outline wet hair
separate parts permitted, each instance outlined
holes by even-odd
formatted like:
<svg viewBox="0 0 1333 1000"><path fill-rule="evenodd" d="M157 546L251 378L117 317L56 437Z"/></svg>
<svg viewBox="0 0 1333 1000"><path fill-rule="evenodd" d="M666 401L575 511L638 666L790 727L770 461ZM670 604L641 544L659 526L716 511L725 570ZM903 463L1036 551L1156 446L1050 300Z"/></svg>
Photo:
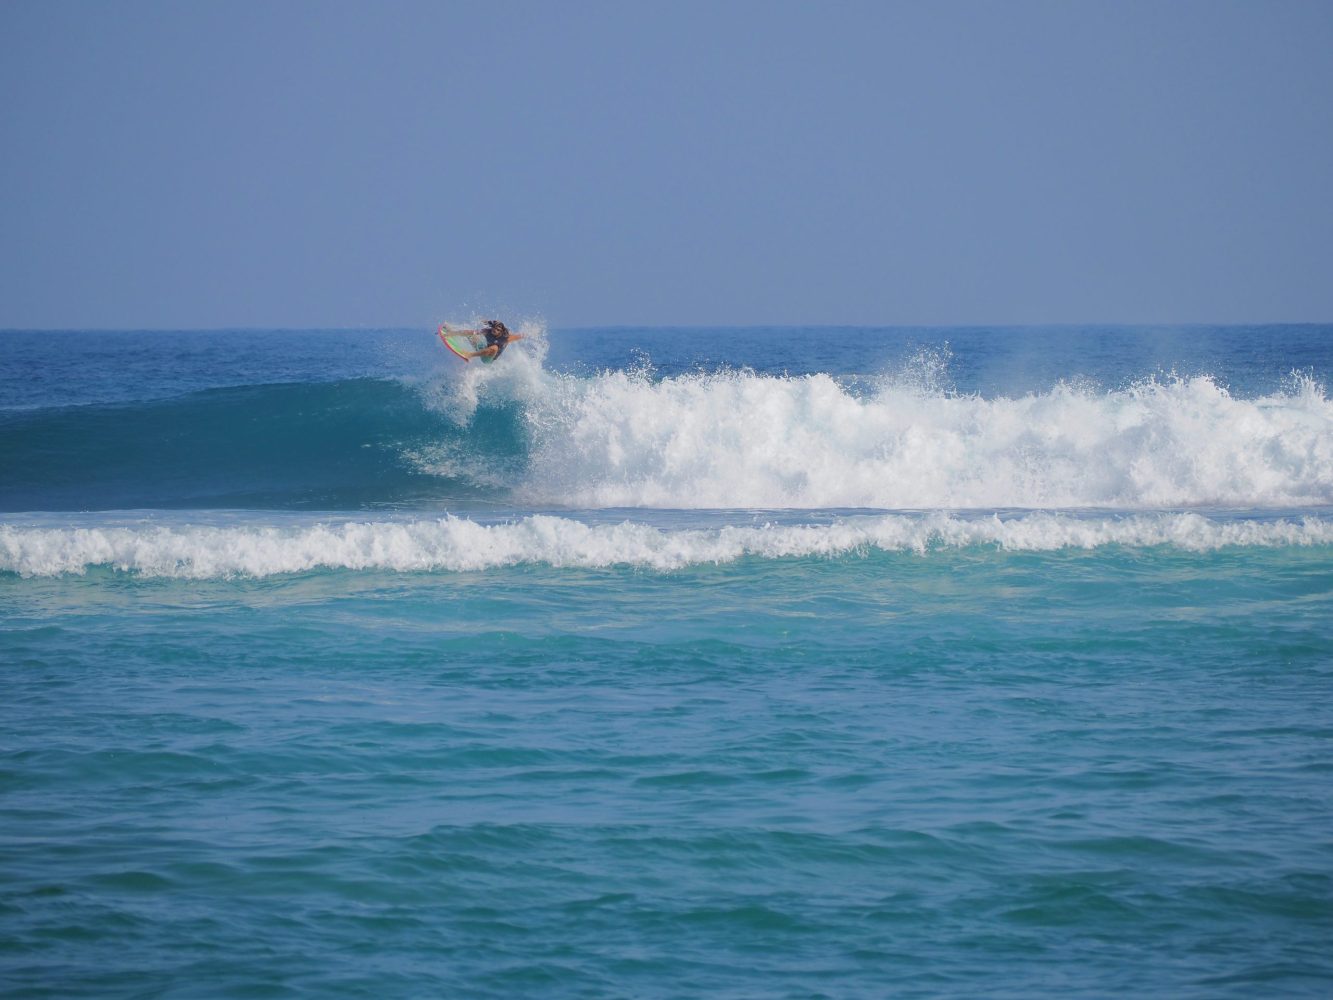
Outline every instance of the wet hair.
<svg viewBox="0 0 1333 1000"><path fill-rule="evenodd" d="M491 332L499 336L509 337L510 332L504 323L494 319L485 321L485 327Z"/></svg>

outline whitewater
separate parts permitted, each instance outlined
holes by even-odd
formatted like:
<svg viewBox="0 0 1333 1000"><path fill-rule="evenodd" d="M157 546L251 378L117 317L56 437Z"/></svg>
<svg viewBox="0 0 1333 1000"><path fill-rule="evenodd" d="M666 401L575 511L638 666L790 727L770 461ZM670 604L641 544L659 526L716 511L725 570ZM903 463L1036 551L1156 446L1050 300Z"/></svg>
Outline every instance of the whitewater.
<svg viewBox="0 0 1333 1000"><path fill-rule="evenodd" d="M742 558L781 559L864 555L873 551L925 554L936 549L987 546L1013 552L1041 552L1114 546L1138 548L1165 546L1200 553L1228 547L1327 546L1333 544L1333 518L1216 521L1193 513L1138 515L1110 518L1071 514L1045 513L1011 517L961 517L944 514L847 517L826 525L770 525L671 530L627 520L618 524L589 524L566 517L534 515L492 524L452 516L436 519L233 527L151 524L135 527L0 527L0 569L26 577L78 573L100 566L150 577L221 578L344 569L407 572L463 572L534 563L557 567L639 567L666 571L695 565L728 563Z"/></svg>
<svg viewBox="0 0 1333 1000"><path fill-rule="evenodd" d="M1142 380L1122 390L1065 384L1016 398L958 394L902 377L876 379L864 386L848 386L826 374L780 376L734 371L653 379L649 373L609 372L585 379L517 369L466 389L468 402L486 390L518 407L532 442L531 466L515 487L517 496L529 502L584 507L729 508L853 508L1281 507L1333 503L1333 407L1322 384L1309 376L1292 376L1288 390L1251 399L1237 398L1209 376Z"/></svg>

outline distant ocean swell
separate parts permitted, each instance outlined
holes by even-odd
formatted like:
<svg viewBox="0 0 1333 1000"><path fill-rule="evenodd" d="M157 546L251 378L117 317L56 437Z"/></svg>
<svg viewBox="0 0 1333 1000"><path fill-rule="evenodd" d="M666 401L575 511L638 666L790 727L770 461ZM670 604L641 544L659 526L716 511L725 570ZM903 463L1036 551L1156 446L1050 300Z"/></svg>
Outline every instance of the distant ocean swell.
<svg viewBox="0 0 1333 1000"><path fill-rule="evenodd" d="M594 525L563 517L538 514L492 525L457 517L375 522L322 522L293 525L158 525L48 528L0 525L0 572L28 577L81 574L98 567L149 577L209 578L260 577L325 570L371 570L400 572L467 571L531 564L587 568L624 566L663 571L746 559L834 558L884 552L928 554L934 551L978 547L1024 552L1121 547L1207 552L1226 548L1325 547L1333 545L1333 518L1311 516L1272 520L1214 519L1187 512L1096 517L1061 513L964 517L947 514L853 516L823 525L770 525L669 529L634 522Z"/></svg>
<svg viewBox="0 0 1333 1000"><path fill-rule="evenodd" d="M1333 504L1333 404L1318 381L1294 375L1285 391L1249 399L1237 397L1208 377L1145 380L1118 390L1069 383L1015 398L960 395L899 379L849 385L825 374L786 378L736 370L654 380L643 373L555 374L520 354L502 370L471 368L414 384L369 379L217 389L162 401L0 413L0 508L11 511L166 507L362 509L379 505L439 505L468 499L563 507L985 509L1256 507L1290 508Z"/></svg>

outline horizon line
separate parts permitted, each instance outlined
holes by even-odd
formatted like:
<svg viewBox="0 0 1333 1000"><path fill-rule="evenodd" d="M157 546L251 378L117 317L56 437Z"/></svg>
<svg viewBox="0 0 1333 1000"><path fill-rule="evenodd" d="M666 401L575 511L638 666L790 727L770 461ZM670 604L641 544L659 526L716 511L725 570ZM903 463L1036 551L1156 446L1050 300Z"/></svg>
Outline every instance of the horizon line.
<svg viewBox="0 0 1333 1000"><path fill-rule="evenodd" d="M546 328L550 331L662 330L700 331L719 330L801 330L816 329L909 330L935 329L1002 330L1078 328L1085 329L1163 329L1308 327L1333 326L1333 320L1280 320L1212 322L1191 320L1175 322L1159 321L1053 321L1034 323L766 323L610 323L553 325ZM402 325L313 326L225 325L205 326L24 326L0 327L0 335L20 333L289 333L306 332L347 333L433 331L432 326Z"/></svg>

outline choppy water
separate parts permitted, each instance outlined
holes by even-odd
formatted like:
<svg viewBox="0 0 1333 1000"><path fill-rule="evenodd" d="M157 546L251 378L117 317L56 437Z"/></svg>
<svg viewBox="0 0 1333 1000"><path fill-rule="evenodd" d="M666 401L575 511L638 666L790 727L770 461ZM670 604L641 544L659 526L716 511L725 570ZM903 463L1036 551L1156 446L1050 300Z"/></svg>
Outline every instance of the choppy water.
<svg viewBox="0 0 1333 1000"><path fill-rule="evenodd" d="M1333 328L541 331L496 365L462 367L424 333L0 334L0 989L13 996L1067 996L1130 992L1193 996L1327 996L1333 983L1333 586Z"/></svg>

